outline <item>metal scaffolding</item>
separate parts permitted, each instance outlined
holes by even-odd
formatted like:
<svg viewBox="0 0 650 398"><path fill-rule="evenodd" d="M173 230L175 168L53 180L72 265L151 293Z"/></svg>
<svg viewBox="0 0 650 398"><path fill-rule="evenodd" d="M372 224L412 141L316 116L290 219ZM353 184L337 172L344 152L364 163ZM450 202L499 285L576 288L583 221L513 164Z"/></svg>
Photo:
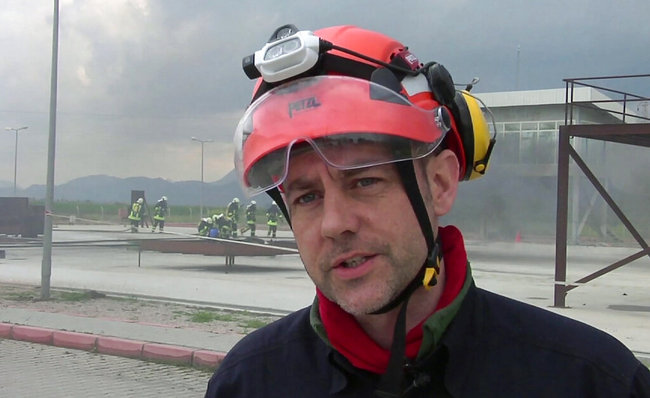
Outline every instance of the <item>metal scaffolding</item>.
<svg viewBox="0 0 650 398"><path fill-rule="evenodd" d="M564 79L566 86L565 115L565 125L559 128L558 160L555 275L554 298L554 307L565 307L567 292L596 278L625 265L646 255L650 256L650 248L644 239L572 145L571 138L578 137L650 148L650 118L646 115L632 110L632 105L642 103L647 105L650 98L594 84L596 82L604 82L611 84L631 81L626 79L637 79L647 85L650 84L650 74L615 76ZM567 282L567 260L569 177L569 159L572 159L641 247L640 251L579 279L573 282ZM581 107L593 108L599 106L615 116L621 123L609 124L579 124L574 118L574 111ZM574 89L581 86L594 88L614 98L606 100L574 101Z"/></svg>

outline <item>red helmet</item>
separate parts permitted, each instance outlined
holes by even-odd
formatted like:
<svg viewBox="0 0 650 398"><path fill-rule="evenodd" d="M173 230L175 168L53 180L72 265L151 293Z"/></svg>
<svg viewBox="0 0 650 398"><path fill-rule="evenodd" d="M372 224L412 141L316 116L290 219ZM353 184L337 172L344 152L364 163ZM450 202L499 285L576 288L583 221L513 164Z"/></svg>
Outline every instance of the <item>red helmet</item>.
<svg viewBox="0 0 650 398"><path fill-rule="evenodd" d="M419 70L422 66L416 57L401 43L382 34L352 26L338 26L307 33L307 41L313 39L308 35L317 36L321 45L329 46L312 68L295 76L272 84L259 79L254 100L240 121L235 136L236 166L244 186L252 195L281 185L286 175L292 148L307 142L332 167L350 169L424 157L435 150L449 132L454 135L455 125L447 108L434 99L426 77L420 73L407 74L398 79L392 71L393 81L386 83L376 71L390 64L406 72ZM345 149L358 145L379 145L385 150L373 152L374 157L361 159L351 156ZM280 59L285 65L290 62Z"/></svg>

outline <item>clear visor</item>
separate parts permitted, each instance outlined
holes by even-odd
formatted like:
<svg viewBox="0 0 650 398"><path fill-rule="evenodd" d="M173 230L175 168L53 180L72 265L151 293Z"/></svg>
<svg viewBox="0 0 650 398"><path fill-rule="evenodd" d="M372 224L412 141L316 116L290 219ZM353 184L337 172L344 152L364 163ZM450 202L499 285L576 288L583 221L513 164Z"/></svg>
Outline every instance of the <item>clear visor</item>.
<svg viewBox="0 0 650 398"><path fill-rule="evenodd" d="M283 183L289 171L291 157L308 150L314 150L329 166L339 169L356 169L421 158L431 154L441 143L450 127L450 118L446 108L438 107L431 110L425 110L412 104L403 96L378 84L355 78L336 76L319 76L295 80L271 90L251 105L239 123L234 139L236 151L235 164L245 191L250 196L275 188Z"/></svg>

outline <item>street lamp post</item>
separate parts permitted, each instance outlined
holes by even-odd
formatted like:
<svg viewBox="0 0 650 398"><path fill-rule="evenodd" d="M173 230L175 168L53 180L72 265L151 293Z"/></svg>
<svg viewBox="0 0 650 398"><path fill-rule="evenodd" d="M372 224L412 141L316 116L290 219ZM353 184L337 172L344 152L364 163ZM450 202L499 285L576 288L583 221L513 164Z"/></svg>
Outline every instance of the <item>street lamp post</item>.
<svg viewBox="0 0 650 398"><path fill-rule="evenodd" d="M14 167L14 175L13 194L15 198L17 191L17 160L18 138L18 131L24 130L28 128L27 126L17 128L7 127L4 129L8 131L13 131L15 134L15 146Z"/></svg>
<svg viewBox="0 0 650 398"><path fill-rule="evenodd" d="M200 197L200 218L203 218L203 198L204 178L204 144L214 141L211 139L200 139L196 137L191 137L192 141L200 142L201 146L201 174Z"/></svg>

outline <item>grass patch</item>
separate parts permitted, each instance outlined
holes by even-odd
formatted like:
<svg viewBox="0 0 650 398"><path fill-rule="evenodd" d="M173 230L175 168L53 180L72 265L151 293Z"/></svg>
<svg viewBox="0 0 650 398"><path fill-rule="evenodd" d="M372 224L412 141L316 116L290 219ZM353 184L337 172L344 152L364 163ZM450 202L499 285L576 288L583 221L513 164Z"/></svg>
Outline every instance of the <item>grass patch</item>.
<svg viewBox="0 0 650 398"><path fill-rule="evenodd" d="M229 322L233 322L237 320L235 316L231 314L225 314L209 311L199 311L190 315L190 321L200 323L205 323L215 321Z"/></svg>
<svg viewBox="0 0 650 398"><path fill-rule="evenodd" d="M203 323L212 322L215 318L215 314L214 314L210 312L203 311L199 311L199 312L192 314L191 313L190 319L192 322Z"/></svg>
<svg viewBox="0 0 650 398"><path fill-rule="evenodd" d="M91 290L87 291L66 291L50 290L50 299L55 301L78 302L106 297L104 294ZM14 301L40 301L40 289L34 290L17 290L5 292L1 295L1 298Z"/></svg>
<svg viewBox="0 0 650 398"><path fill-rule="evenodd" d="M27 292L11 292L5 295L6 299L14 301L33 301L35 297L33 293Z"/></svg>
<svg viewBox="0 0 650 398"><path fill-rule="evenodd" d="M127 297L111 296L110 299L113 300L128 303L137 303L141 305L153 305L145 301L141 300L140 300L134 297L128 296Z"/></svg>
<svg viewBox="0 0 650 398"><path fill-rule="evenodd" d="M105 295L99 293L94 291L85 291L81 292L61 292L57 295L57 299L61 301L77 302L90 300L98 298L105 297Z"/></svg>

